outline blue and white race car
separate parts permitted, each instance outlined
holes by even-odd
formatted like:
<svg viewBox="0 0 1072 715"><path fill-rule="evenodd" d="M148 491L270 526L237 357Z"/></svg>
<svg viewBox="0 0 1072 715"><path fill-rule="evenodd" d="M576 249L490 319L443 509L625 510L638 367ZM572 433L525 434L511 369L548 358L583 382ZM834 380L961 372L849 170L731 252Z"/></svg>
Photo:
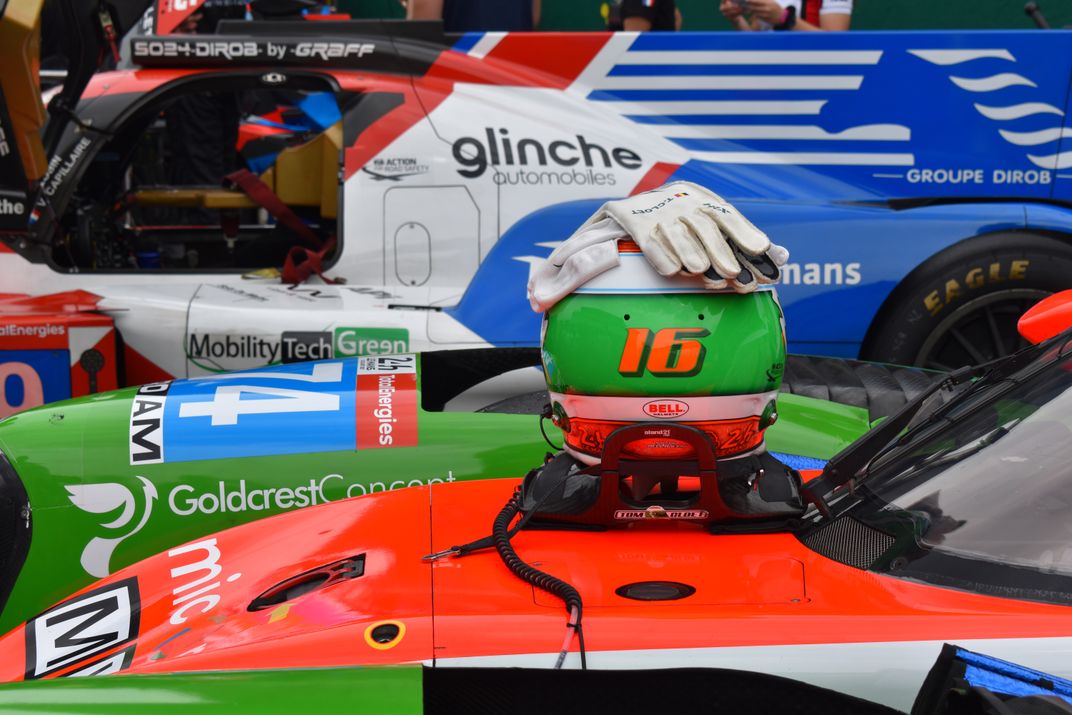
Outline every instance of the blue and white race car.
<svg viewBox="0 0 1072 715"><path fill-rule="evenodd" d="M73 115L56 110L40 147L41 113L26 104L38 79L16 42L4 47L0 125L0 275L0 352L0 416L34 404L111 386L316 358L467 346L531 346L538 342L538 319L524 301L528 271L604 201L682 178L702 184L727 198L792 254L780 288L791 350L946 368L1007 354L1018 345L1014 319L1038 298L1072 285L1072 126L1067 126L1072 35L1066 32L744 33L485 33L445 36L435 24L220 22L214 34L167 34L178 22L173 5L159 0L150 32L129 40L129 69L91 75L75 70L59 95L76 108ZM204 97L234 113L236 142L225 137L222 153L248 178L220 187L225 172L198 186L173 174L185 155L221 137L189 120ZM10 2L1 18L8 32L33 31ZM285 264L305 282L288 286L271 270ZM128 10L109 4L119 27ZM87 311L107 324L84 324Z"/></svg>

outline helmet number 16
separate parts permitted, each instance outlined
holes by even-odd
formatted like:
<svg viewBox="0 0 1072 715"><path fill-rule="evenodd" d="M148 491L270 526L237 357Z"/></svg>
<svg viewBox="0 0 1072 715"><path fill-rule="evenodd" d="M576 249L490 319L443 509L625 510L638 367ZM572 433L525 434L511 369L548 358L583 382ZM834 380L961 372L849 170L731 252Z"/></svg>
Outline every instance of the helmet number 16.
<svg viewBox="0 0 1072 715"><path fill-rule="evenodd" d="M641 377L646 370L653 375L663 377L687 377L696 375L701 369L707 348L698 340L711 334L706 328L665 328L654 332L648 328L627 328L627 334L618 369L619 374L626 377Z"/></svg>

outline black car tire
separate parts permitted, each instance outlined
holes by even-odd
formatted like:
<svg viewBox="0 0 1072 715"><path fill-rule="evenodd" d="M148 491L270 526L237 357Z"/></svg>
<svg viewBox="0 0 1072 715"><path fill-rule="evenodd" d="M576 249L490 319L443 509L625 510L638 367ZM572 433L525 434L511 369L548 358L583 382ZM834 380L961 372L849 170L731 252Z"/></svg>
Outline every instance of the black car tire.
<svg viewBox="0 0 1072 715"><path fill-rule="evenodd" d="M867 409L871 421L892 415L906 403L925 391L936 381L944 377L944 373L919 369L829 357L789 355L781 387L782 392L820 399Z"/></svg>
<svg viewBox="0 0 1072 715"><path fill-rule="evenodd" d="M1016 321L1032 304L1057 291L1072 288L1072 238L1038 233L1010 231L969 239L941 251L909 274L891 293L871 325L860 354L863 359L893 364L914 365L946 371L969 364L976 364L1007 355L1026 344L1016 331Z"/></svg>

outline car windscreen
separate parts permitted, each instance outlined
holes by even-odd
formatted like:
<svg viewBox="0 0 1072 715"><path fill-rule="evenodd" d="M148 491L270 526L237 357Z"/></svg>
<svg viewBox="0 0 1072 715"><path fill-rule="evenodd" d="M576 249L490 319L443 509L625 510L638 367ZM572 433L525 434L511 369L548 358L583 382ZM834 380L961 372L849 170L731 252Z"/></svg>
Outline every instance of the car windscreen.
<svg viewBox="0 0 1072 715"><path fill-rule="evenodd" d="M1072 576L1072 354L1055 359L1033 375L992 388L1001 394L983 394L949 414L941 429L932 430L874 466L866 486L873 496L890 507L909 513L919 528L918 539L922 546L954 555L1040 569Z"/></svg>

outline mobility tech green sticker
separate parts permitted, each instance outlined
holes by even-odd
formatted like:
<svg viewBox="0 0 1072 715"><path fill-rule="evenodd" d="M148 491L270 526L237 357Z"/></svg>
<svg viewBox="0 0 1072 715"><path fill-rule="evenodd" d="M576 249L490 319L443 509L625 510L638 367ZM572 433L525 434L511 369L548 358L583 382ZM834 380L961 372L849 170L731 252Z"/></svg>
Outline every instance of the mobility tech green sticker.
<svg viewBox="0 0 1072 715"><path fill-rule="evenodd" d="M334 357L370 356L403 353L408 352L409 348L408 330L403 328L364 328L340 327L335 329L334 336Z"/></svg>

